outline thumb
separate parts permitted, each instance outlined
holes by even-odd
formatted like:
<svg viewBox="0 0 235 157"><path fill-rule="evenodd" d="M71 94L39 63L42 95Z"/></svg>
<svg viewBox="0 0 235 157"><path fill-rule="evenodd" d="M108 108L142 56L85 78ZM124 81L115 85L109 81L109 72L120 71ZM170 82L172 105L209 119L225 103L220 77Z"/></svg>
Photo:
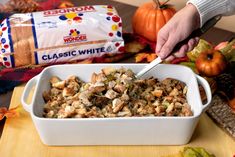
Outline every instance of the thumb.
<svg viewBox="0 0 235 157"><path fill-rule="evenodd" d="M166 41L167 40L165 40L160 36L158 36L157 41L155 52L155 53L159 53L161 50Z"/></svg>
<svg viewBox="0 0 235 157"><path fill-rule="evenodd" d="M155 52L156 53L158 54L161 50L163 46L168 39L169 35L168 33L170 32L166 30L168 29L163 29L166 27L162 27L164 28L160 28L162 29L158 32L157 36L157 40Z"/></svg>
<svg viewBox="0 0 235 157"><path fill-rule="evenodd" d="M159 53L159 56L163 59L167 58L171 53L177 42L177 41L174 37L170 36L169 36L168 40L165 42L161 49Z"/></svg>

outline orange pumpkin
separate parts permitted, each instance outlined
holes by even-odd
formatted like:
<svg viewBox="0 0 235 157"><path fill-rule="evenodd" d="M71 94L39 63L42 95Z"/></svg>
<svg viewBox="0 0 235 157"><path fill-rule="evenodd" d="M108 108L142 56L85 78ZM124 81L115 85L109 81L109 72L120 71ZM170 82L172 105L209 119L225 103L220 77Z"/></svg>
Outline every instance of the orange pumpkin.
<svg viewBox="0 0 235 157"><path fill-rule="evenodd" d="M220 52L216 50L211 49L200 53L196 60L196 67L199 73L205 76L211 77L216 76L222 73L226 68L227 62L225 56Z"/></svg>
<svg viewBox="0 0 235 157"><path fill-rule="evenodd" d="M134 33L135 33L142 36L151 41L156 42L156 38L159 31L175 13L176 12L174 8L173 8L169 5L166 4L166 2L162 4L160 4L159 0L154 0L153 2L149 2L144 4L138 8L133 17L132 22L133 29Z"/></svg>
<svg viewBox="0 0 235 157"><path fill-rule="evenodd" d="M235 97L232 99L228 101L230 102L228 102L230 107L231 107L234 112L235 112Z"/></svg>

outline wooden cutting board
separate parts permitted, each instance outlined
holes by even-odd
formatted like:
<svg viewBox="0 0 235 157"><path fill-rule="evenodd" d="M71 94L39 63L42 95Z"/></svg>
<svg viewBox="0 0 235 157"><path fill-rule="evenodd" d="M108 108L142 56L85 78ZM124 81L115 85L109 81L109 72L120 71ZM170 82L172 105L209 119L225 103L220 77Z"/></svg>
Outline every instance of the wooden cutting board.
<svg viewBox="0 0 235 157"><path fill-rule="evenodd" d="M96 157L114 156L117 157L121 156L140 157L146 156L151 157L153 156L158 157L174 154L181 150L185 146L77 146L57 147L47 146L42 143L38 135L31 118L29 114L22 109L19 117L7 119L4 128L2 136L0 140L0 156L3 157L46 157ZM235 141L218 127L205 113L201 117L198 125L189 144L186 146L198 146L206 148L207 151L216 155L216 157L232 157L235 153ZM20 105L20 100L21 96L24 86L19 87L15 88L11 101L10 108Z"/></svg>

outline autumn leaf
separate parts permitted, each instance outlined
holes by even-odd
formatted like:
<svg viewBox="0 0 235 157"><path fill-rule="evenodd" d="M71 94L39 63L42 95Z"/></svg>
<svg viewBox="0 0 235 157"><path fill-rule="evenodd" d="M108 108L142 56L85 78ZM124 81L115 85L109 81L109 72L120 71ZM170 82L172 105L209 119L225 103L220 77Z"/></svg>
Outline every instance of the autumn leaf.
<svg viewBox="0 0 235 157"><path fill-rule="evenodd" d="M4 117L9 118L11 118L19 116L19 108L20 110L19 106L12 108L8 110L6 107L1 107L0 110L0 120L4 119Z"/></svg>
<svg viewBox="0 0 235 157"><path fill-rule="evenodd" d="M145 61L150 62L151 62L158 56L154 53L142 52L144 53L138 53L135 57L135 59L136 63L145 62Z"/></svg>
<svg viewBox="0 0 235 157"><path fill-rule="evenodd" d="M74 4L68 1L65 1L61 3L58 7L60 9L67 8L74 7Z"/></svg>

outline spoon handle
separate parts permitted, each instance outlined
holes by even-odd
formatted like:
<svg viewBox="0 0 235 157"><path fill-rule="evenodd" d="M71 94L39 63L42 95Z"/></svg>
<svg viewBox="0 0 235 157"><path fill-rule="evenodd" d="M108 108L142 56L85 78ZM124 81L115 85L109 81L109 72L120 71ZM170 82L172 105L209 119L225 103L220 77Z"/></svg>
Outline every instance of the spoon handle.
<svg viewBox="0 0 235 157"><path fill-rule="evenodd" d="M157 57L157 58L147 65L140 71L136 74L136 78L139 78L150 70L158 64L162 62L162 59L159 57Z"/></svg>

